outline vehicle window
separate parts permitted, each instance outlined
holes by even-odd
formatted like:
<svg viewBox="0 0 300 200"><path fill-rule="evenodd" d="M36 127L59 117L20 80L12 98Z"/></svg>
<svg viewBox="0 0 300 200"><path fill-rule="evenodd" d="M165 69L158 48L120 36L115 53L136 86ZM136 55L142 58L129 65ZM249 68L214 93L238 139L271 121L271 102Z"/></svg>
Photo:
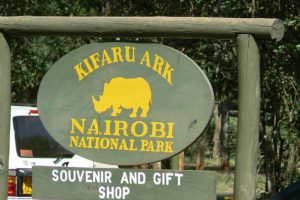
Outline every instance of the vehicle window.
<svg viewBox="0 0 300 200"><path fill-rule="evenodd" d="M67 150L54 140L50 135L45 129L41 122L39 116L17 116L13 118L13 125L15 132L15 136L16 142L17 152L20 157L39 157L43 158L52 157L72 157L74 154Z"/></svg>

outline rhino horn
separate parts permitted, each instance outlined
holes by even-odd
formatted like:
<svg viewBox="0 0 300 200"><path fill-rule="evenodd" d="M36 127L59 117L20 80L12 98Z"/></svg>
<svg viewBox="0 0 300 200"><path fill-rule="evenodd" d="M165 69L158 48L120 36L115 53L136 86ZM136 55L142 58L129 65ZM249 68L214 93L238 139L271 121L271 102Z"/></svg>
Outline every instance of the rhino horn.
<svg viewBox="0 0 300 200"><path fill-rule="evenodd" d="M104 90L108 87L108 83L105 83L104 86Z"/></svg>
<svg viewBox="0 0 300 200"><path fill-rule="evenodd" d="M100 100L98 102L94 96L92 96L92 100L95 107L99 102Z"/></svg>

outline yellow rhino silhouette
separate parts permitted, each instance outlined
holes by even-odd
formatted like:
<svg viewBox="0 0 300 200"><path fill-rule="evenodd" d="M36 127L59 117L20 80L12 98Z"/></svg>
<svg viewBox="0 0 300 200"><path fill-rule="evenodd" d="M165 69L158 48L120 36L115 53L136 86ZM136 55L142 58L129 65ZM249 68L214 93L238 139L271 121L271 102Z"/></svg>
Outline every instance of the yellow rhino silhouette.
<svg viewBox="0 0 300 200"><path fill-rule="evenodd" d="M111 116L116 116L121 113L122 109L120 108L132 109L132 113L130 115L131 118L136 118L139 107L142 111L139 117L146 118L150 107L152 94L150 86L148 82L144 79L140 77L134 78L129 78L117 77L111 79L110 83L105 83L104 86L103 94L99 96L99 101L92 95L92 99L95 111L100 114L104 112L112 107L112 111Z"/></svg>

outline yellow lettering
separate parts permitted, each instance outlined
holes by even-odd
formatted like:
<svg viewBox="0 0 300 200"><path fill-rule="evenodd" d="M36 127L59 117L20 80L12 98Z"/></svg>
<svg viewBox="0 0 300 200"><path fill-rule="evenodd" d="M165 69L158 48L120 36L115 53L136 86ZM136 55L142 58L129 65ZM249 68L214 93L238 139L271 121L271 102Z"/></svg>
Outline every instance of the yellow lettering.
<svg viewBox="0 0 300 200"><path fill-rule="evenodd" d="M74 68L77 74L78 78L79 82L80 81L85 77L90 74L89 73L89 72L84 71L82 68L82 62L78 63L78 64L74 66Z"/></svg>
<svg viewBox="0 0 300 200"><path fill-rule="evenodd" d="M115 59L112 61L116 63L117 62L124 62L124 60L122 56L122 49L119 47L112 47L111 49L113 53L113 58Z"/></svg>
<svg viewBox="0 0 300 200"><path fill-rule="evenodd" d="M143 137L147 134L148 128L147 124L145 122L141 121L135 121L131 126L131 134L136 137ZM140 125L138 124L142 125L140 133L137 133L137 125Z"/></svg>
<svg viewBox="0 0 300 200"><path fill-rule="evenodd" d="M164 143L165 145L164 141L156 141L156 152L164 152Z"/></svg>
<svg viewBox="0 0 300 200"><path fill-rule="evenodd" d="M101 132L100 126L100 122L96 118L91 121L89 125L88 124L86 128L86 118L77 119L75 118L71 118L71 123L70 134L79 134L83 136L78 136L70 135L69 142L69 147L78 148L111 149L115 150L134 151L138 150L136 143L138 142L140 144L139 151L152 152L162 152L169 153L173 152L173 146L174 142L169 141L149 140L147 138L157 138L174 139L174 129L175 123L169 122L151 122L147 123L142 121L133 121L131 124L125 121L115 120L104 120L104 126L105 132ZM112 138L108 137L101 138L95 135L101 135L116 136ZM152 131L148 130L150 125L151 130ZM111 129L114 129L112 134ZM147 137L145 140L143 137ZM112 122L114 123L112 126ZM138 140L135 138L139 138Z"/></svg>
<svg viewBox="0 0 300 200"><path fill-rule="evenodd" d="M149 140L151 141L147 140L141 140L141 146L140 151L153 152L155 152L154 145L153 141Z"/></svg>
<svg viewBox="0 0 300 200"><path fill-rule="evenodd" d="M88 143L87 148L93 148L93 145L94 137L86 137Z"/></svg>
<svg viewBox="0 0 300 200"><path fill-rule="evenodd" d="M111 138L111 139L110 143L111 141L110 149L118 149L118 147L119 139L115 138Z"/></svg>
<svg viewBox="0 0 300 200"><path fill-rule="evenodd" d="M98 133L99 135L99 127L98 123L96 119L93 119L93 120L88 130L87 134L92 134L93 133L97 135Z"/></svg>
<svg viewBox="0 0 300 200"><path fill-rule="evenodd" d="M105 66L107 64L111 64L112 62L112 61L109 55L106 50L103 50L102 55L102 65L100 66Z"/></svg>
<svg viewBox="0 0 300 200"><path fill-rule="evenodd" d="M133 139L131 139L129 140L130 144L129 151L136 151L137 149L137 147L135 145L135 140Z"/></svg>
<svg viewBox="0 0 300 200"><path fill-rule="evenodd" d="M146 151L146 146L148 146L148 140L141 140L141 146L140 151Z"/></svg>
<svg viewBox="0 0 300 200"><path fill-rule="evenodd" d="M133 64L136 60L135 59L135 47L127 46L125 46L125 58L127 62L132 62ZM131 52L130 54L130 50L131 48Z"/></svg>
<svg viewBox="0 0 300 200"><path fill-rule="evenodd" d="M164 64L165 63L163 58L156 54L155 55L155 59L152 69L160 74L162 73L162 68Z"/></svg>
<svg viewBox="0 0 300 200"><path fill-rule="evenodd" d="M104 135L111 135L111 120L105 120L105 124L106 130L105 129Z"/></svg>
<svg viewBox="0 0 300 200"><path fill-rule="evenodd" d="M87 145L84 137L81 137L80 142L78 146L78 148L87 148Z"/></svg>
<svg viewBox="0 0 300 200"><path fill-rule="evenodd" d="M101 149L105 149L109 148L110 144L110 140L107 138L101 138L100 143L100 147Z"/></svg>
<svg viewBox="0 0 300 200"><path fill-rule="evenodd" d="M75 118L71 118L71 129L70 133L74 133L73 134L75 133L75 128L77 128L77 129L80 133L84 133L85 125L85 120L87 119L83 118L81 120L81 125Z"/></svg>
<svg viewBox="0 0 300 200"><path fill-rule="evenodd" d="M86 58L82 61L84 62L86 67L88 70L89 74L93 72L94 70L90 64L87 58Z"/></svg>
<svg viewBox="0 0 300 200"><path fill-rule="evenodd" d="M159 138L164 138L166 136L165 123L161 122L151 122L152 126L152 132L150 136L150 137Z"/></svg>
<svg viewBox="0 0 300 200"><path fill-rule="evenodd" d="M172 72L176 70L172 67L170 65L167 61L166 63L163 74L162 75L163 78L167 80L167 81L170 85L174 84L172 82Z"/></svg>
<svg viewBox="0 0 300 200"><path fill-rule="evenodd" d="M151 68L150 61L149 51L146 51L143 56L139 64L144 65L148 66L147 67Z"/></svg>
<svg viewBox="0 0 300 200"><path fill-rule="evenodd" d="M120 131L122 131L124 136L128 136L127 130L128 126L127 122L126 121L122 121L116 120L114 121L115 123L115 133L112 135L116 136L120 136Z"/></svg>
<svg viewBox="0 0 300 200"><path fill-rule="evenodd" d="M70 136L70 140L69 147L77 147L78 145L78 140L79 136Z"/></svg>
<svg viewBox="0 0 300 200"><path fill-rule="evenodd" d="M99 64L99 58L100 56L98 52L95 53L90 55L89 57L93 64L94 69L98 69L100 67Z"/></svg>
<svg viewBox="0 0 300 200"><path fill-rule="evenodd" d="M153 141L149 141L148 146L146 150L146 151L150 152L148 151L152 152L155 152L154 147Z"/></svg>
<svg viewBox="0 0 300 200"><path fill-rule="evenodd" d="M174 128L174 126L175 124L170 122L166 124L168 124L168 133L166 137L167 138L174 138L173 132Z"/></svg>
<svg viewBox="0 0 300 200"><path fill-rule="evenodd" d="M122 138L121 143L119 147L119 150L128 150L127 144L125 139L123 139Z"/></svg>
<svg viewBox="0 0 300 200"><path fill-rule="evenodd" d="M173 146L174 142L172 142L166 141L165 144L165 152L168 153L172 153L173 151Z"/></svg>
<svg viewBox="0 0 300 200"><path fill-rule="evenodd" d="M99 147L100 142L100 138L98 137L96 137L95 140L95 147L93 148L98 149L100 149L100 145Z"/></svg>

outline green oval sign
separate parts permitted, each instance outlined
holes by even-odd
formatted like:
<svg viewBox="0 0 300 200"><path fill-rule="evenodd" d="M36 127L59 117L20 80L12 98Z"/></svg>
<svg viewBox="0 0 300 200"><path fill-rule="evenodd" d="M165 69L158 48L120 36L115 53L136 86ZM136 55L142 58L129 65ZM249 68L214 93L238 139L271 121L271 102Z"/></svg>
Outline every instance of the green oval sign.
<svg viewBox="0 0 300 200"><path fill-rule="evenodd" d="M196 63L180 52L171 48L159 44L114 43L96 43L81 47L67 54L57 61L46 74L41 83L38 95L38 107L41 119L48 132L62 145L69 150L79 155L97 162L120 165L133 165L154 162L170 157L180 152L198 138L206 126L211 116L214 104L214 98L212 88L206 76Z"/></svg>

